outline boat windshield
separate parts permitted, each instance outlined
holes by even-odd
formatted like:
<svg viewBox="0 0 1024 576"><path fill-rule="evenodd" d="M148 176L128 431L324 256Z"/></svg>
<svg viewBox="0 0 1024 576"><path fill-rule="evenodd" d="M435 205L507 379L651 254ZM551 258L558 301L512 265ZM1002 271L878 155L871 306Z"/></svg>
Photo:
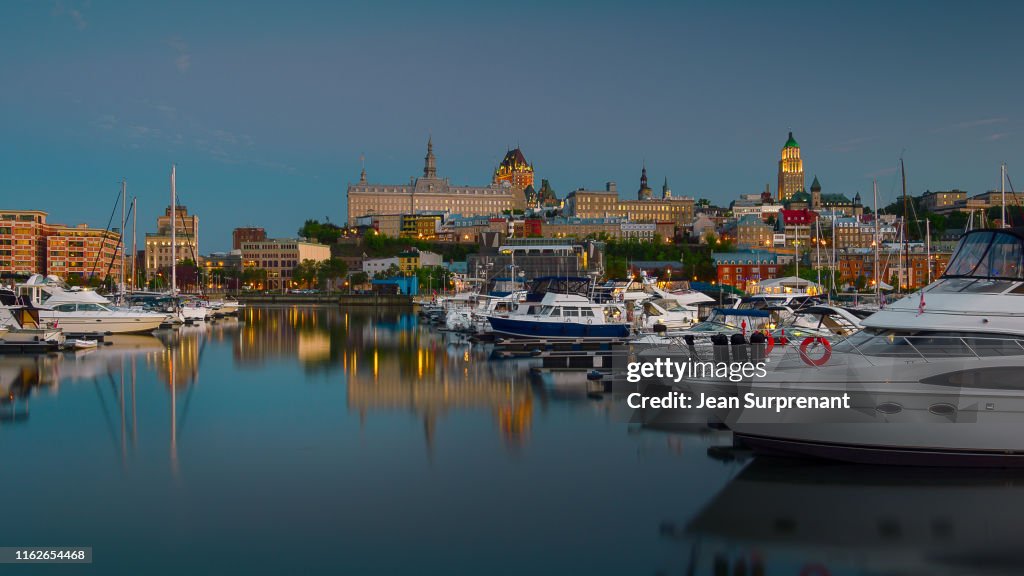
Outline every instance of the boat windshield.
<svg viewBox="0 0 1024 576"><path fill-rule="evenodd" d="M944 274L944 278L975 278L1017 280L1024 280L1024 251L1022 247L1024 239L1011 232L1002 230L986 230L969 233L962 238Z"/></svg>
<svg viewBox="0 0 1024 576"><path fill-rule="evenodd" d="M870 356L923 358L1017 356L1024 355L1024 337L986 333L921 330L915 331L884 329L866 329L835 345L834 351Z"/></svg>

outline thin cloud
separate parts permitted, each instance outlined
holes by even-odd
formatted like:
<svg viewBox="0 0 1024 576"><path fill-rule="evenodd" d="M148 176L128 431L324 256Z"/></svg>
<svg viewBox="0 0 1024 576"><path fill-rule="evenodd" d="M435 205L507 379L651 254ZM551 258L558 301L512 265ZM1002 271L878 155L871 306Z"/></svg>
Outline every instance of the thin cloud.
<svg viewBox="0 0 1024 576"><path fill-rule="evenodd" d="M888 167L890 168L881 169L870 172L864 174L864 177L869 178L876 178L888 175L893 174L897 171L897 167Z"/></svg>
<svg viewBox="0 0 1024 576"><path fill-rule="evenodd" d="M175 67L178 69L179 73L185 73L190 69L191 63L191 56L188 45L180 37L174 37L167 40L167 44L176 52L176 56L174 60Z"/></svg>
<svg viewBox="0 0 1024 576"><path fill-rule="evenodd" d="M93 126L105 130L112 130L117 126L118 122L117 117L111 114L103 114L89 123Z"/></svg>
<svg viewBox="0 0 1024 576"><path fill-rule="evenodd" d="M79 31L87 28L88 23L83 14L80 10L72 6L66 6L61 0L57 0L54 4L51 14L55 17L60 18L68 17Z"/></svg>
<svg viewBox="0 0 1024 576"><path fill-rule="evenodd" d="M994 133L990 134L983 139L986 141L996 141L1001 140L1009 136L1009 132L1000 132L998 133Z"/></svg>
<svg viewBox="0 0 1024 576"><path fill-rule="evenodd" d="M874 137L859 137L832 144L826 147L827 149L834 152L843 153L854 151L858 149L863 145L870 142L876 138Z"/></svg>
<svg viewBox="0 0 1024 576"><path fill-rule="evenodd" d="M942 132L950 130L960 130L980 127L1008 123L1010 118L1004 117L992 117L990 118L986 118L960 122L934 129L932 132Z"/></svg>

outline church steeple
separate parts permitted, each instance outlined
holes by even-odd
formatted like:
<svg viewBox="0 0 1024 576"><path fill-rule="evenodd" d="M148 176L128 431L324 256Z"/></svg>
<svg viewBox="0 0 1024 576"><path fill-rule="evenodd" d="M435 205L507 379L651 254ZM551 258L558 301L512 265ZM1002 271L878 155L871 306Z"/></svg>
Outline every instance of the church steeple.
<svg viewBox="0 0 1024 576"><path fill-rule="evenodd" d="M669 187L667 177L666 175L662 189L662 195L663 199L669 199L672 197L672 193Z"/></svg>
<svg viewBox="0 0 1024 576"><path fill-rule="evenodd" d="M432 136L428 137L427 152L425 159L424 174L424 178L436 178L436 160L432 148Z"/></svg>
<svg viewBox="0 0 1024 576"><path fill-rule="evenodd" d="M650 200L653 196L652 190L649 188L646 167L645 163L644 163L641 176L640 185L637 195L639 200Z"/></svg>

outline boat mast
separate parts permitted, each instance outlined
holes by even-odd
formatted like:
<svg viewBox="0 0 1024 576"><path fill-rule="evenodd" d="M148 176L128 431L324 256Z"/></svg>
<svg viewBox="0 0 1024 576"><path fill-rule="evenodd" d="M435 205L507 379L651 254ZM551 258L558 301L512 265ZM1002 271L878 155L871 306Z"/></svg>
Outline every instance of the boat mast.
<svg viewBox="0 0 1024 576"><path fill-rule="evenodd" d="M123 304L126 290L125 277L125 265L126 267L125 251L126 243L125 245L126 209L126 179L122 177L121 190L122 196L121 201L122 215L121 213L120 238L121 265L120 268L120 282L118 299L119 303Z"/></svg>
<svg viewBox="0 0 1024 576"><path fill-rule="evenodd" d="M927 277L927 284L931 284L932 270L932 266L930 250L930 220L925 217L926 231L926 238L925 242L926 246L926 255Z"/></svg>
<svg viewBox="0 0 1024 576"><path fill-rule="evenodd" d="M816 242L817 272L817 281L820 287L821 285L821 241L820 220L815 217L816 233ZM834 211L833 212L833 221L835 216ZM829 302L830 300L830 292L829 294Z"/></svg>
<svg viewBox="0 0 1024 576"><path fill-rule="evenodd" d="M833 211L833 217L831 223L832 227L831 234L832 243L831 266L831 288L829 292L829 302L831 305L831 290L836 290L836 268L838 264L836 257L836 219Z"/></svg>
<svg viewBox="0 0 1024 576"><path fill-rule="evenodd" d="M171 279L171 293L172 297L177 294L176 285L176 208L175 171L176 165L172 164L172 168L170 180L171 188Z"/></svg>
<svg viewBox="0 0 1024 576"><path fill-rule="evenodd" d="M909 256L909 229L907 225L909 212L908 207L908 200L906 186L905 166L902 157L900 160L903 202L903 214L901 230L901 234L903 241L904 274L906 275L906 285L909 290L911 284L910 279Z"/></svg>
<svg viewBox="0 0 1024 576"><path fill-rule="evenodd" d="M1001 201L1002 205L1001 212L1001 228L1008 228L1006 218L1006 199L1005 195L1006 167L1005 162L1001 164Z"/></svg>
<svg viewBox="0 0 1024 576"><path fill-rule="evenodd" d="M874 274L876 302L880 303L880 294L879 263L880 240L879 235L879 215L878 200L877 179L873 181L874 207L874 245L875 249L874 260Z"/></svg>
<svg viewBox="0 0 1024 576"><path fill-rule="evenodd" d="M137 217L137 197L133 197L133 206L132 210L133 222L133 242L132 249L133 247L132 256L132 278L131 285L133 292L137 287L138 278L137 271L137 237L136 233Z"/></svg>

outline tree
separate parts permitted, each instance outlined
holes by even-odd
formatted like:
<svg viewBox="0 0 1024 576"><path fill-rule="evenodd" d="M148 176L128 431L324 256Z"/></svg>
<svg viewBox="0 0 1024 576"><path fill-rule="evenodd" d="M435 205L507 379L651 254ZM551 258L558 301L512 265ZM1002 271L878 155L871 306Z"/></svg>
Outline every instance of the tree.
<svg viewBox="0 0 1024 576"><path fill-rule="evenodd" d="M344 277L348 271L348 265L343 261L336 258L332 258L327 260L319 262L317 268L317 280L320 287L329 290L333 289L333 283L336 279Z"/></svg>
<svg viewBox="0 0 1024 576"><path fill-rule="evenodd" d="M305 259L297 264L292 271L292 281L300 284L307 288L312 286L318 277L318 262L310 259Z"/></svg>
<svg viewBox="0 0 1024 576"><path fill-rule="evenodd" d="M360 271L352 274L349 279L350 285L354 287L366 284L369 282L369 277L367 273L362 271Z"/></svg>
<svg viewBox="0 0 1024 576"><path fill-rule="evenodd" d="M628 275L628 271L627 258L620 256L607 256L605 275L607 279L625 279Z"/></svg>
<svg viewBox="0 0 1024 576"><path fill-rule="evenodd" d="M240 277L242 284L251 288L262 290L266 284L268 274L267 270L259 268L245 268L241 273Z"/></svg>
<svg viewBox="0 0 1024 576"><path fill-rule="evenodd" d="M313 219L308 219L298 231L299 236L316 240L322 244L335 244L341 236L343 231L341 227L329 222L321 223L317 220Z"/></svg>

